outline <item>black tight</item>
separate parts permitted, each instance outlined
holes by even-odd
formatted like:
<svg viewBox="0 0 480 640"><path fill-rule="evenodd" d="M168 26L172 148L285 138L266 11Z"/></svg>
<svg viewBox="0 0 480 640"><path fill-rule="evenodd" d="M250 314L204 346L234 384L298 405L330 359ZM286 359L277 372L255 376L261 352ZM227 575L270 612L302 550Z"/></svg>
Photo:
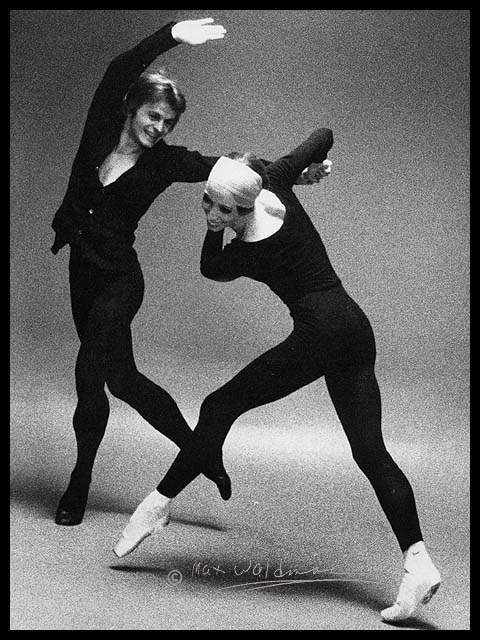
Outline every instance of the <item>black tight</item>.
<svg viewBox="0 0 480 640"><path fill-rule="evenodd" d="M340 374L325 376L326 385L341 423L348 439L355 462L371 483L382 508L396 536L402 551L406 550L410 545L421 540L422 536L418 519L414 495L410 483L394 461L386 448L381 431L381 403L380 394L373 366Z"/></svg>
<svg viewBox="0 0 480 640"><path fill-rule="evenodd" d="M130 326L142 302L144 291L144 282L140 268L124 274L113 274L99 270L78 258L73 250L70 262L70 282L73 317L81 343L76 364L75 375L78 402L73 419L73 423L77 444L77 461L71 478L80 486L89 483L97 451L105 432L109 415L109 404L105 389L105 383L111 393L131 406L158 431L167 437L180 447L184 446L191 436L191 431L172 397L164 390L139 372L134 361Z"/></svg>
<svg viewBox="0 0 480 640"><path fill-rule="evenodd" d="M373 333L365 315L340 287L333 290L310 295L290 308L295 324L294 330L286 340L253 361L227 383L204 399L192 440L179 454L158 487L158 492L172 499L198 475L202 464L220 450L234 421L247 411L279 399L324 376L328 390L351 447L353 458L370 482L403 551L412 544L422 539L413 492L409 483L386 449L381 430L381 398L374 370L375 348Z"/></svg>

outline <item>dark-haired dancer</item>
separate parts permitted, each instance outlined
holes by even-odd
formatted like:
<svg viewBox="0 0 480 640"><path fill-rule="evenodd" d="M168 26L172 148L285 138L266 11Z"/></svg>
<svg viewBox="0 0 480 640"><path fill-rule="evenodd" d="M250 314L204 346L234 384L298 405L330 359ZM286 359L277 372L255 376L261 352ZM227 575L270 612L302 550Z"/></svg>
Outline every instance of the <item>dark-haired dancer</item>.
<svg viewBox="0 0 480 640"><path fill-rule="evenodd" d="M118 56L109 66L93 98L71 174L66 195L51 224L57 234L51 251L55 254L68 243L71 247L69 271L73 317L81 343L75 370L78 402L73 419L77 445L77 459L66 491L60 500L55 519L60 525L77 525L83 520L95 457L104 435L109 414L109 403L104 388L106 384L112 394L128 403L157 430L182 448L192 433L172 397L137 370L132 351L131 324L141 305L144 293L143 275L133 246L137 225L156 197L173 183L205 181L218 157L206 157L182 147L167 145L164 139L174 128L185 109L185 99L175 82L161 73L148 73L144 70L162 53L181 43L195 45L222 38L226 32L223 26L214 24L210 18L168 24L130 50ZM223 491L228 479L220 464L212 460L204 473ZM318 170L311 166L299 180L299 184L311 184L318 181Z"/></svg>
<svg viewBox="0 0 480 640"><path fill-rule="evenodd" d="M245 276L267 284L288 307L294 323L293 331L283 342L257 358L223 386L204 398L192 441L180 452L160 484L136 509L114 550L118 556L126 555L157 528L168 524L170 503L200 472L203 462L213 455L219 456L226 437L234 421L247 411L279 399L324 376L329 393L351 447L354 460L371 483L405 558L405 573L395 605L381 612L383 619L391 621L409 617L420 602L427 602L440 585L440 576L425 549L413 492L409 482L386 449L381 428L381 398L374 370L376 355L374 334L366 315L345 290L331 264L320 236L291 188L302 170L312 162L321 163L334 142L330 129L320 128L292 152L265 168L259 160L251 157L221 157L210 173L202 200L208 227L201 258L201 272L205 277L224 282ZM228 226L236 232L236 238L223 248L223 231Z"/></svg>
<svg viewBox="0 0 480 640"><path fill-rule="evenodd" d="M74 160L66 195L52 222L56 235L52 250L54 254L67 244L71 246L69 267L72 312L81 343L75 369L78 403L72 420L77 444L77 458L68 487L58 505L55 520L59 525L77 525L83 520L95 457L105 432L109 413L109 403L104 388L106 383L111 393L134 408L156 429L180 447L184 446L192 433L171 396L137 370L132 351L131 324L142 302L144 291L144 280L133 244L138 223L156 197L174 182L195 182L204 181L217 158L206 157L181 147L167 145L163 139L173 130L185 108L185 99L175 82L160 73L144 73L146 68L162 53L181 43L195 45L222 38L227 31L207 18L168 24L130 50L118 56L109 66L95 94L89 111L78 151ZM221 483L223 470L212 467L209 478Z"/></svg>

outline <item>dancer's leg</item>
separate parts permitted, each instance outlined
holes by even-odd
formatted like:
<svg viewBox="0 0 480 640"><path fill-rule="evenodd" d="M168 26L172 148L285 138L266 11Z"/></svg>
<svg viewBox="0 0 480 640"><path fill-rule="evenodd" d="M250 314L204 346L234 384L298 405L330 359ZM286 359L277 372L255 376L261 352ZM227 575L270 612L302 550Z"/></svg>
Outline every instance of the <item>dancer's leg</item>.
<svg viewBox="0 0 480 640"><path fill-rule="evenodd" d="M234 420L247 411L285 396L315 379L321 375L315 367L307 363L296 336L292 334L288 339L256 359L225 385L207 397L202 404L198 424L188 445L182 449L159 486L138 507L130 519L114 549L115 555L122 557L136 548L144 538L165 525L171 500L184 488L199 475L202 468L209 464L210 458L221 456L221 448ZM222 494L225 500L230 496L229 483Z"/></svg>
<svg viewBox="0 0 480 640"><path fill-rule="evenodd" d="M83 518L95 457L105 432L109 413L109 404L104 389L105 382L109 381L113 392L136 408L157 430L171 439L179 446L183 446L192 433L170 395L138 372L133 359L130 325L142 302L144 289L143 277L140 269L124 274L107 274L99 271L73 256L70 265L70 277L72 309L81 344L76 366L76 383L78 402L74 415L73 423L77 446L77 459L68 488L60 501L56 516L57 524L78 524Z"/></svg>
<svg viewBox="0 0 480 640"><path fill-rule="evenodd" d="M381 399L373 364L350 370L346 369L341 372L329 373L325 376L327 387L350 444L354 459L370 482L398 541L405 558L405 574L395 605L381 612L384 620L398 620L410 617L419 603L428 601L440 584L440 576L425 548L422 537L413 490L408 480L386 449L381 428Z"/></svg>
<svg viewBox="0 0 480 640"><path fill-rule="evenodd" d="M109 336L108 355L106 366L106 382L111 393L134 408L143 418L159 432L171 440L181 449L190 439L192 432L171 395L165 390L138 371L133 355L131 330L129 324L120 318L109 317L112 330Z"/></svg>
<svg viewBox="0 0 480 640"><path fill-rule="evenodd" d="M107 328L103 340L103 348L106 354L105 363L105 374L107 385L112 394L127 403L133 408L160 433L174 442L179 448L183 448L191 440L192 432L172 396L165 390L138 371L134 358L130 324L141 301L140 293L143 293L143 279L140 274L132 273L118 279L107 288L100 301L96 302L94 311L101 320L102 326ZM230 481L221 461L222 456L218 455L201 468L202 473L216 484L223 497L228 494Z"/></svg>
<svg viewBox="0 0 480 640"><path fill-rule="evenodd" d="M94 327L96 338L104 355L104 372L107 385L112 394L124 401L138 411L142 417L158 431L181 447L185 445L192 432L170 394L138 371L134 359L132 344L131 324L143 300L144 284L142 272L138 269L112 279L104 289L93 305L89 317L90 326Z"/></svg>
<svg viewBox="0 0 480 640"><path fill-rule="evenodd" d="M410 483L386 449L381 428L381 399L373 365L366 366L333 374L327 372L325 379L329 393L350 444L354 460L370 482L377 496L403 552L412 544L422 539L414 496Z"/></svg>
<svg viewBox="0 0 480 640"><path fill-rule="evenodd" d="M226 384L205 398L201 406L198 423L194 431L191 443L180 452L167 473L156 489L163 495L172 499L199 475L199 468L213 455L218 455L231 427L236 419L249 410L275 401L286 396L322 376L322 365L317 357L313 360L311 351L309 356L301 338L293 332L286 340L255 359Z"/></svg>
<svg viewBox="0 0 480 640"><path fill-rule="evenodd" d="M58 506L55 520L57 524L72 525L78 524L82 521L87 501L93 466L98 449L105 433L109 412L109 402L104 390L105 381L102 352L92 333L88 332L89 336L85 338L80 348L75 369L75 377L78 400L73 419L73 425L76 439L77 453L76 463L72 472L68 487L61 499Z"/></svg>

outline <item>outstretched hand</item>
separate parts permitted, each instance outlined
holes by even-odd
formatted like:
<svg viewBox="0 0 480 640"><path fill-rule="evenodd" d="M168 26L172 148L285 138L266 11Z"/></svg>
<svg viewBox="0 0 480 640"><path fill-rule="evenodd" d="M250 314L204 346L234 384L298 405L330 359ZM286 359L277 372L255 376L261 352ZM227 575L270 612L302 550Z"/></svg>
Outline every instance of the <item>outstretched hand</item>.
<svg viewBox="0 0 480 640"><path fill-rule="evenodd" d="M226 29L221 25L216 25L213 18L205 18L196 20L187 20L176 23L172 28L171 33L173 38L179 42L192 45L202 44L210 40L222 39L226 33Z"/></svg>
<svg viewBox="0 0 480 640"><path fill-rule="evenodd" d="M332 167L332 161L327 159L320 163L313 163L308 166L300 175L295 184L300 185L309 185L318 183L321 179L327 177L331 173Z"/></svg>

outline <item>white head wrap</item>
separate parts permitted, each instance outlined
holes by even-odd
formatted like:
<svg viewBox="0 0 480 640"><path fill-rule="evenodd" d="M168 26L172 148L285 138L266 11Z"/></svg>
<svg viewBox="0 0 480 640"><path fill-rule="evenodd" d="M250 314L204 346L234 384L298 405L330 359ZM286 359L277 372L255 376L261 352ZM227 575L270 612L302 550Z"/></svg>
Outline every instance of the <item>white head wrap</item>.
<svg viewBox="0 0 480 640"><path fill-rule="evenodd" d="M221 156L212 169L209 175L207 184L221 191L225 190L232 194L238 206L248 208L253 207L256 199L262 189L262 180L261 176L245 164L227 157Z"/></svg>

